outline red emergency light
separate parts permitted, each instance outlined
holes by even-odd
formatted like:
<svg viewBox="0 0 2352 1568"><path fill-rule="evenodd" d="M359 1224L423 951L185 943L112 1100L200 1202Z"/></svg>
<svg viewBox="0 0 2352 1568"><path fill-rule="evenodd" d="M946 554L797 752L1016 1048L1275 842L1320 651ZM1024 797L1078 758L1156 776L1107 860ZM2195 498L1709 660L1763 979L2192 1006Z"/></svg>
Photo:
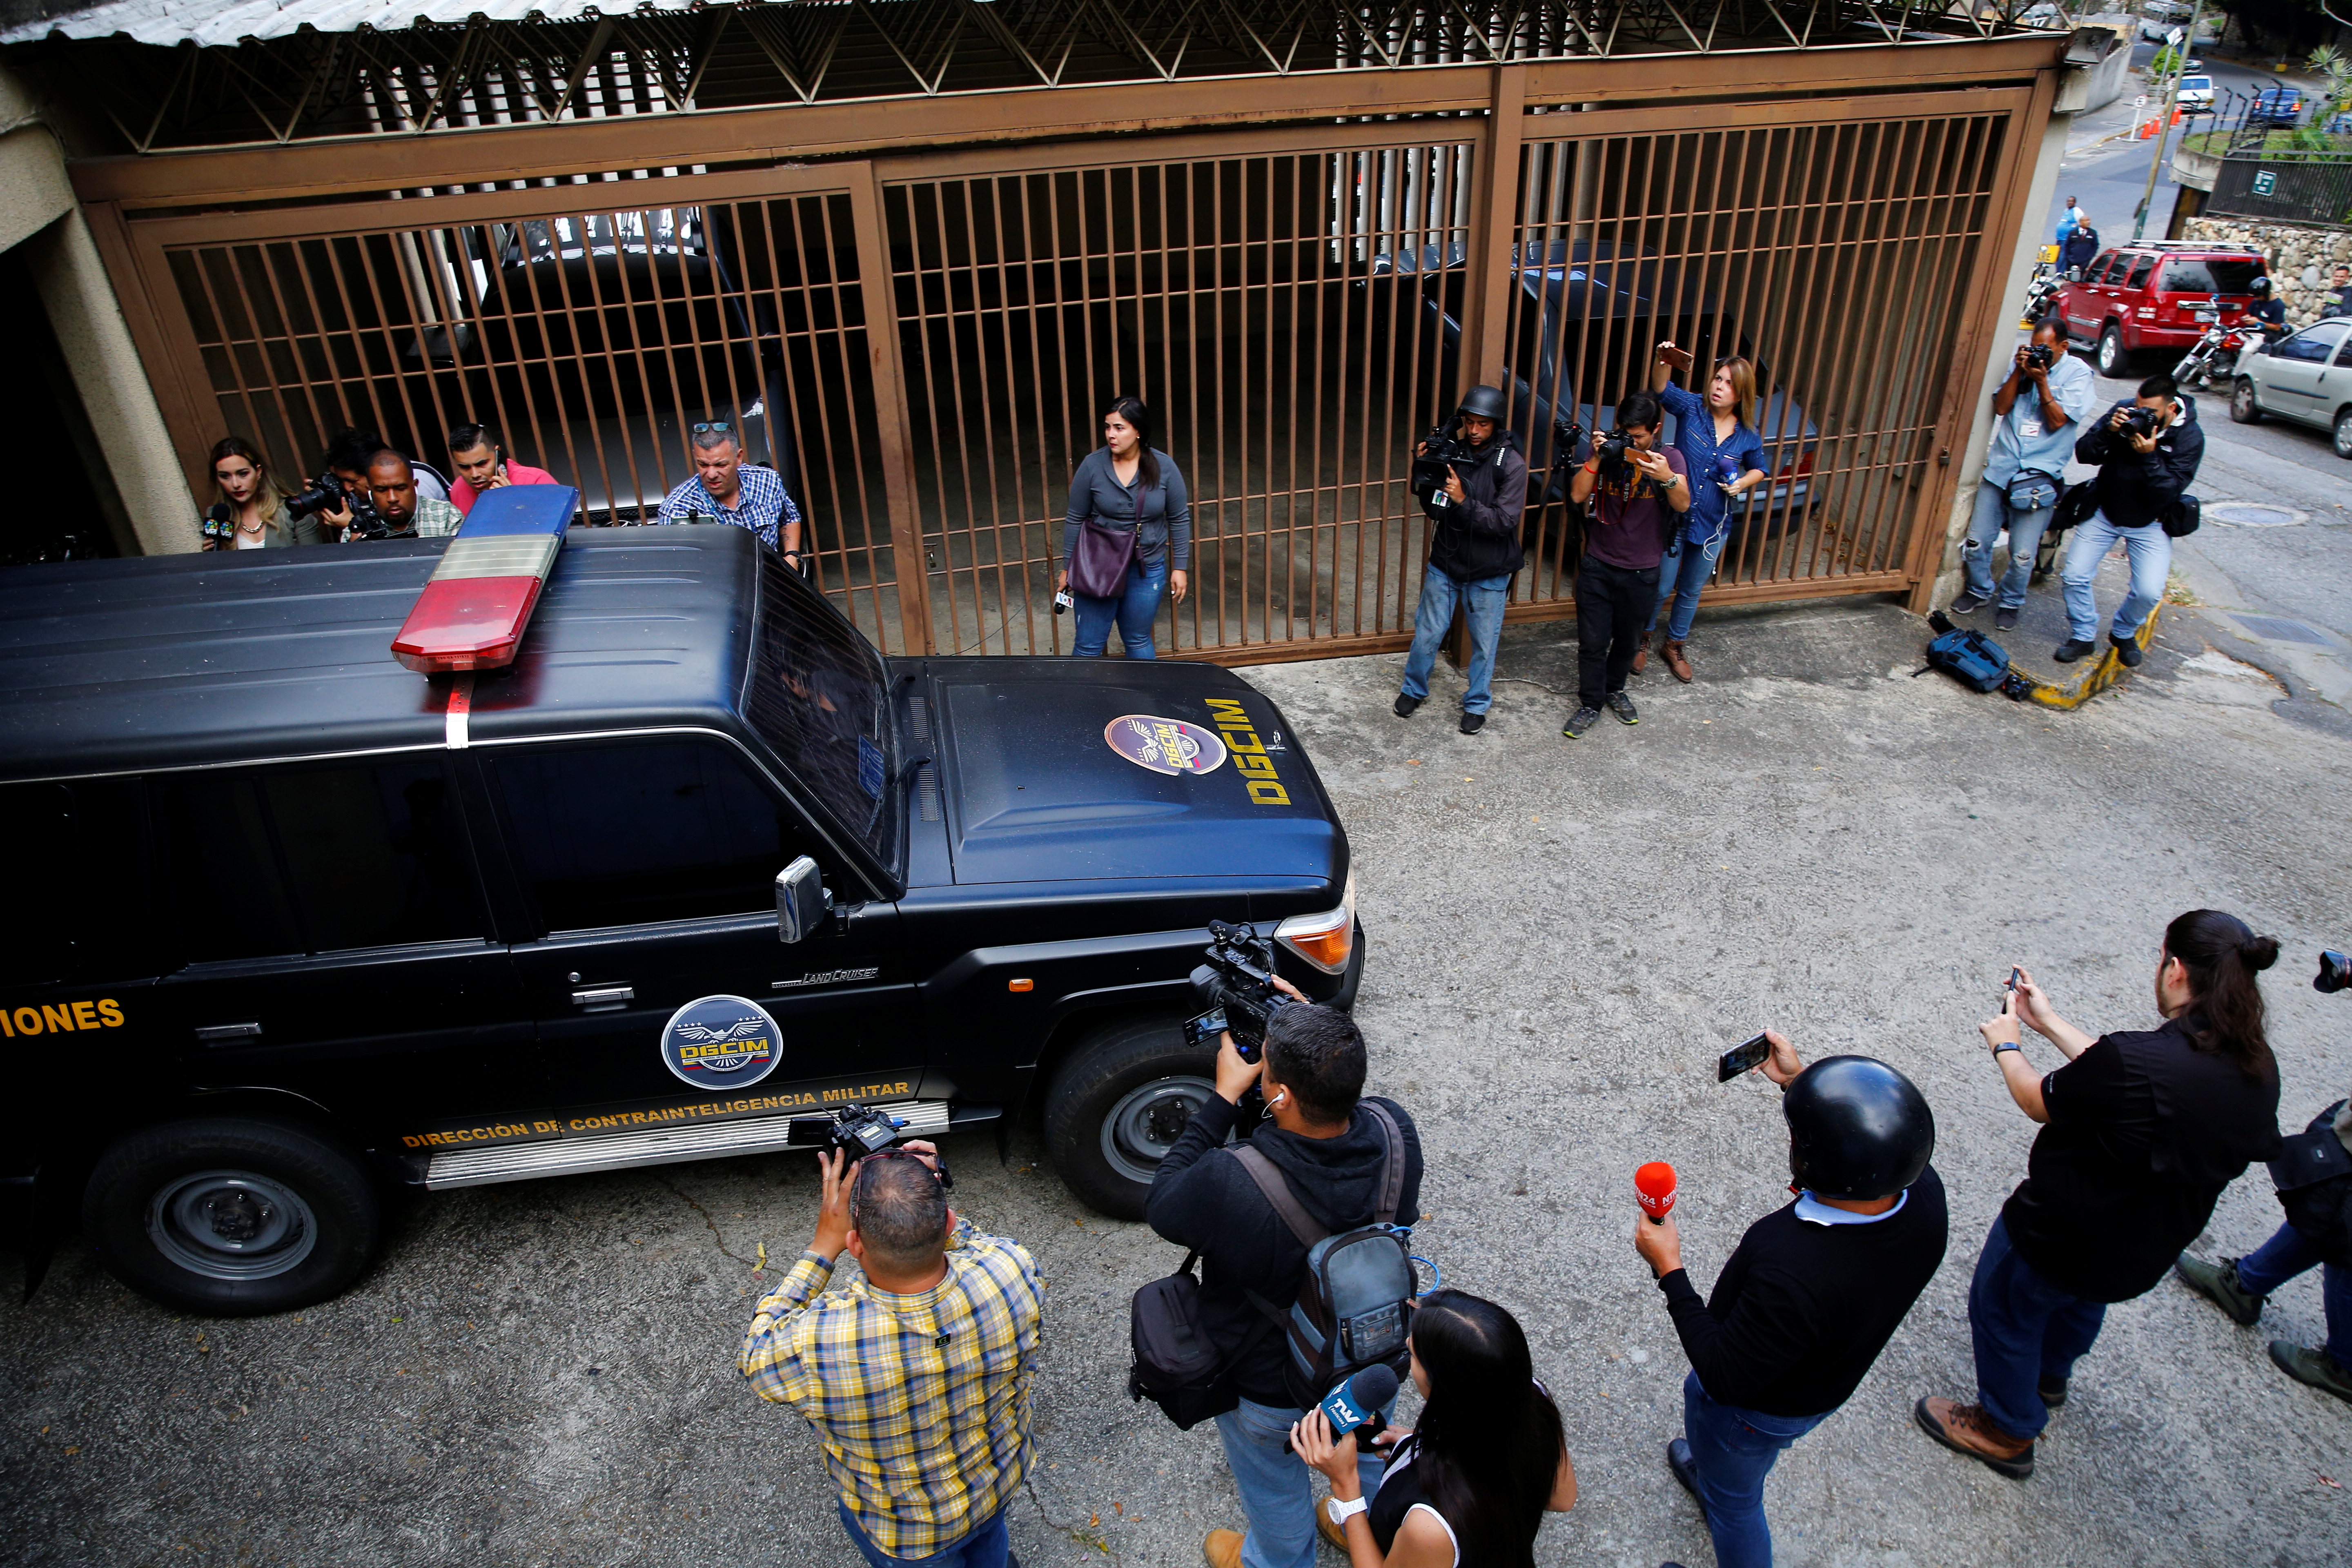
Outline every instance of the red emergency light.
<svg viewBox="0 0 2352 1568"><path fill-rule="evenodd" d="M496 668L511 663L579 502L578 490L556 484L498 487L479 496L390 647L406 668L428 673Z"/></svg>

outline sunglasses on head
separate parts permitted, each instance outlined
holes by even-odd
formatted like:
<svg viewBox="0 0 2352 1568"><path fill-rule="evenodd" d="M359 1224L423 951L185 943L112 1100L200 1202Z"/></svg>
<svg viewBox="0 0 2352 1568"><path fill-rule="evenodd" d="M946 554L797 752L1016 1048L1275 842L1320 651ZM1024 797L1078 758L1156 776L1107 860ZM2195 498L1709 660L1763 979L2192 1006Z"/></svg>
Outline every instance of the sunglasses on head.
<svg viewBox="0 0 2352 1568"><path fill-rule="evenodd" d="M730 433L732 428L730 421L715 421L692 424L690 428L693 435L699 435L712 433Z"/></svg>

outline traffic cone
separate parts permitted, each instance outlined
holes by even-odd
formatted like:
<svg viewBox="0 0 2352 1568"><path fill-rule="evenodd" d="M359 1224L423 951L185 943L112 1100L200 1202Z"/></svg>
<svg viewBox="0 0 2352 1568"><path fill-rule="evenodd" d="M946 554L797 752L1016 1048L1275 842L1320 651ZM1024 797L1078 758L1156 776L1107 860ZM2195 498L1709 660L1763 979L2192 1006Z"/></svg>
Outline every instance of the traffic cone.
<svg viewBox="0 0 2352 1568"><path fill-rule="evenodd" d="M2148 121L2141 123L2137 130L2137 139L2143 140L2151 139L2155 130L2155 121Z"/></svg>
<svg viewBox="0 0 2352 1568"><path fill-rule="evenodd" d="M2172 112L2168 123L2168 127L2178 127L2181 122L2183 115L2181 110L2176 106Z"/></svg>

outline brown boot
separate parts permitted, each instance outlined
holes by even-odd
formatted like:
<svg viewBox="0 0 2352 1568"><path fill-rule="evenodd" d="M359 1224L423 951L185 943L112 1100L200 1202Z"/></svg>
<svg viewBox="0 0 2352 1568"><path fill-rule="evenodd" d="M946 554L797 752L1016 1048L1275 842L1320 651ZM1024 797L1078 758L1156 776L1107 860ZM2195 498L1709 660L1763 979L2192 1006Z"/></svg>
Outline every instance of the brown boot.
<svg viewBox="0 0 2352 1568"><path fill-rule="evenodd" d="M1326 1501L1318 1500L1313 1510L1318 1532L1321 1539L1337 1549L1344 1555L1349 1553L1344 1529L1332 1522Z"/></svg>
<svg viewBox="0 0 2352 1568"><path fill-rule="evenodd" d="M1662 651L1664 659L1675 679L1684 683L1690 683L1694 678L1692 667L1685 655L1684 640L1671 639L1664 643Z"/></svg>
<svg viewBox="0 0 2352 1568"><path fill-rule="evenodd" d="M2000 1475L2017 1479L2030 1479L2034 1468L2033 1439L2017 1437L1994 1424L1980 1405L1958 1404L1948 1398L1931 1396L1920 1399L1915 1408L1915 1419L1922 1430L1944 1447L1978 1459Z"/></svg>
<svg viewBox="0 0 2352 1568"><path fill-rule="evenodd" d="M1244 1533L1226 1529L1220 1529L1210 1531L1204 1542L1203 1555L1209 1568L1239 1568L1244 1539Z"/></svg>
<svg viewBox="0 0 2352 1568"><path fill-rule="evenodd" d="M1646 630L1638 638L1636 650L1631 664L1632 673L1640 674L1645 669L1649 658L1652 633Z"/></svg>

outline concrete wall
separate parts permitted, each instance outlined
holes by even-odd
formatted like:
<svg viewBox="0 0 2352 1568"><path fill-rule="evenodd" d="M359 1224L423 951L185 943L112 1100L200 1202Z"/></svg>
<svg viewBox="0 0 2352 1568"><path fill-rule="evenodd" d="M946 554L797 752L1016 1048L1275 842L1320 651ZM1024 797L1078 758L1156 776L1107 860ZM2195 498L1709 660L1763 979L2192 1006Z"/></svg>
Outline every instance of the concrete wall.
<svg viewBox="0 0 2352 1568"><path fill-rule="evenodd" d="M17 248L27 265L142 550L149 554L197 549L194 501L89 227L74 200L60 144L19 79L0 68L0 249Z"/></svg>
<svg viewBox="0 0 2352 1568"><path fill-rule="evenodd" d="M2201 215L2188 221L2181 237L2193 241L2247 246L2262 250L2292 325L2300 327L2321 317L2332 267L2339 263L2352 263L2352 228L2313 226Z"/></svg>

